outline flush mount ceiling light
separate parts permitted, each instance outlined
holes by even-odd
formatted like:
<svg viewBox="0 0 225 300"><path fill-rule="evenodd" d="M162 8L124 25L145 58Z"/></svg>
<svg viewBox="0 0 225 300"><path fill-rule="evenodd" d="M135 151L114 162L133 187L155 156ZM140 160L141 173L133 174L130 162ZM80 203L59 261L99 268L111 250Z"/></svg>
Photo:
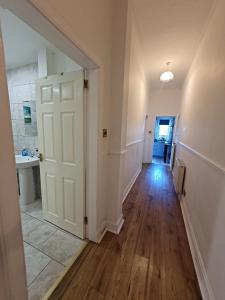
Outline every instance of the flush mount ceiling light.
<svg viewBox="0 0 225 300"><path fill-rule="evenodd" d="M161 74L160 79L160 81L167 83L173 80L174 79L174 75L169 69L170 64L171 66L171 62L167 62L166 64L167 66L167 70Z"/></svg>

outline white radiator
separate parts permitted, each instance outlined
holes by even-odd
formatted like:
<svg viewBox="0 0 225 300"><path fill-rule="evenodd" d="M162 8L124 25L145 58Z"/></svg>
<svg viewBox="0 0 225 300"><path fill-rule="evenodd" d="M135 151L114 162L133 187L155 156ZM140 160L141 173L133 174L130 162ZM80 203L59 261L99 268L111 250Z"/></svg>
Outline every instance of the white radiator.
<svg viewBox="0 0 225 300"><path fill-rule="evenodd" d="M183 192L184 179L185 173L185 167L184 162L177 158L176 157L173 171L173 181L176 193L178 194L182 194Z"/></svg>
<svg viewBox="0 0 225 300"><path fill-rule="evenodd" d="M171 154L170 165L170 169L172 172L174 167L175 161L176 154L175 156L176 152L176 144L174 143L172 143Z"/></svg>

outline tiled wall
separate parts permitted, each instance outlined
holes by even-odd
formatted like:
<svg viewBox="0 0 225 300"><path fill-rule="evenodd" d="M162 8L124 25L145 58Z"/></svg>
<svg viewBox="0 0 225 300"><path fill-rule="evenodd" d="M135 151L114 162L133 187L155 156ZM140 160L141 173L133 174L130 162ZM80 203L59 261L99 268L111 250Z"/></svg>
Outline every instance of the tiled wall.
<svg viewBox="0 0 225 300"><path fill-rule="evenodd" d="M35 85L35 81L38 77L38 64L31 64L19 68L8 70L7 74L9 95L11 111L15 152L16 154L20 154L22 149L25 148L29 149L30 151L34 151L37 146L37 132L36 109ZM31 124L24 124L23 106L25 101L26 101L25 105L31 107L31 116L32 120Z"/></svg>

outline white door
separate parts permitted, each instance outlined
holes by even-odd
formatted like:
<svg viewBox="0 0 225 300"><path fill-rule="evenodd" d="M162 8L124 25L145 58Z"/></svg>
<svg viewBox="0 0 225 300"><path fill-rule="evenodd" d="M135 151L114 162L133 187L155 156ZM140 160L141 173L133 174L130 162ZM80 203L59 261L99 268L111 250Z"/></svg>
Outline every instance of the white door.
<svg viewBox="0 0 225 300"><path fill-rule="evenodd" d="M84 238L84 153L84 126L83 122L84 118L83 75L83 71L78 71L59 75L54 75L37 81L37 119L38 129L39 151L43 159L40 164L43 212L44 219L82 238Z"/></svg>

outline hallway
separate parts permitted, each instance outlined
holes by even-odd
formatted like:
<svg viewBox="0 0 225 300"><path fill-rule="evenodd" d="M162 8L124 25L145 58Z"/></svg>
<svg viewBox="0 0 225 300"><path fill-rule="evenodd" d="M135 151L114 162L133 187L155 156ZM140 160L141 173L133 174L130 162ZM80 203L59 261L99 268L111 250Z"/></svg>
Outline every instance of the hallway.
<svg viewBox="0 0 225 300"><path fill-rule="evenodd" d="M99 245L90 243L53 294L50 299L120 299L144 299L183 300L188 299L193 300L201 298L182 217L181 210L172 186L172 177L166 166L155 164L145 165L143 169L125 202L123 208L125 223L119 235L107 233Z"/></svg>

